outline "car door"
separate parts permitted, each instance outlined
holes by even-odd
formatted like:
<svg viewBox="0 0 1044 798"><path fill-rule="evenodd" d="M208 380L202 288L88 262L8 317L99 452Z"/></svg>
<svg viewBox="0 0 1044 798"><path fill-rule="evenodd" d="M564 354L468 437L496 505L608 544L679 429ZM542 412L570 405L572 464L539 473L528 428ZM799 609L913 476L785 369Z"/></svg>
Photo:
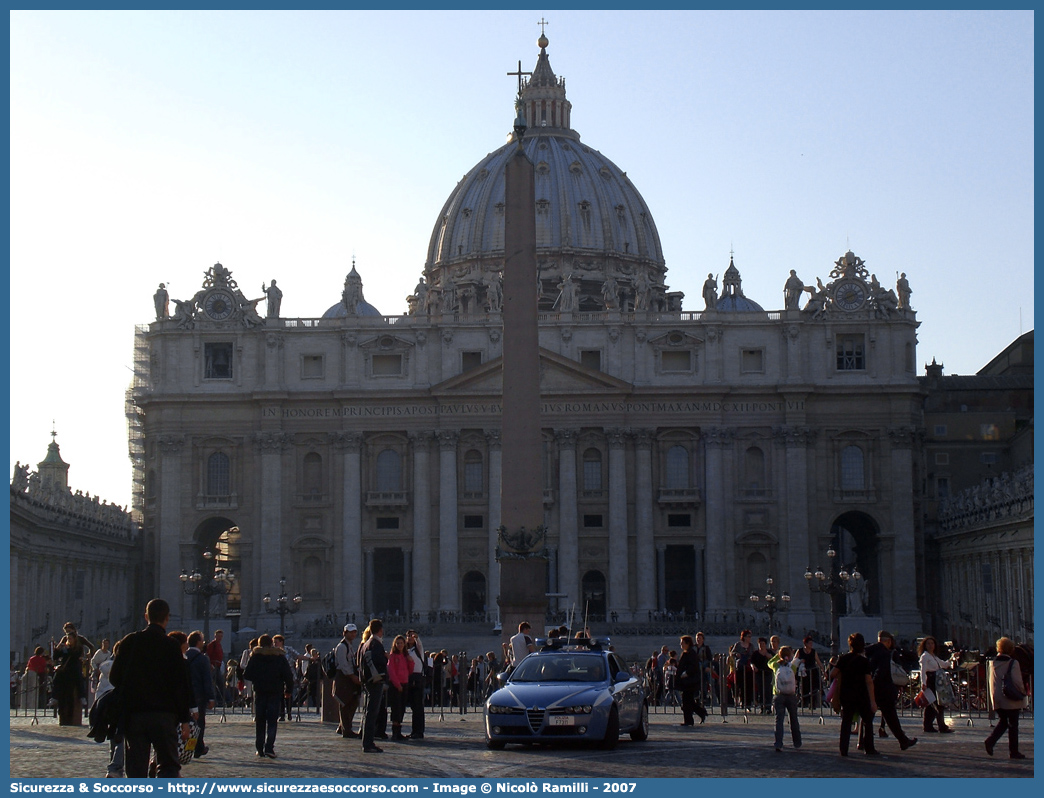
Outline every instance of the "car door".
<svg viewBox="0 0 1044 798"><path fill-rule="evenodd" d="M621 729L628 730L634 727L639 721L641 708L638 699L638 681L631 675L623 662L616 654L609 653L609 669L612 675L614 695L618 697ZM628 682L615 682L620 673L629 676Z"/></svg>

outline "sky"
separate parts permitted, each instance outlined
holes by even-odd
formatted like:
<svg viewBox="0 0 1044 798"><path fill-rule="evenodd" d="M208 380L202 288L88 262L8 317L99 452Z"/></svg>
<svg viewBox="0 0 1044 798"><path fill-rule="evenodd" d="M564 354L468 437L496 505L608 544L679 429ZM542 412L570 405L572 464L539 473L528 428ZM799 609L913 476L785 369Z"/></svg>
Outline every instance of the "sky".
<svg viewBox="0 0 1044 798"><path fill-rule="evenodd" d="M274 277L283 291L282 316L313 318L337 302L354 257L368 300L386 315L401 314L421 272L435 221L452 188L480 159L503 144L514 117L517 62L530 71L536 63L540 19L546 17L550 63L565 83L580 140L624 169L645 200L659 230L670 289L685 292L684 310L703 310L700 288L708 272L723 274L733 251L745 294L769 310L780 309L790 268L810 286L850 247L887 288L906 271L918 320L918 370L935 358L949 374L973 374L1033 324L1033 12L412 12L132 12L11 12L11 464L42 461L54 425L73 488L128 506L131 492L124 399L131 375L134 326L154 320L152 294L165 281L172 298L188 299L200 288L205 270L220 260L251 299Z"/></svg>

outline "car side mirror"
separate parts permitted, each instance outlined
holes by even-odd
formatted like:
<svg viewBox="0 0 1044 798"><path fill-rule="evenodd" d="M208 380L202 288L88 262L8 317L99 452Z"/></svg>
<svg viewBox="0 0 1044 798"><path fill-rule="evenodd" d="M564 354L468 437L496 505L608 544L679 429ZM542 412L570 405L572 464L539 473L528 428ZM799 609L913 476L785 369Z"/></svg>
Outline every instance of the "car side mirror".
<svg viewBox="0 0 1044 798"><path fill-rule="evenodd" d="M503 686L507 683L508 673L504 672L499 672L501 673L497 673L495 677L498 683Z"/></svg>
<svg viewBox="0 0 1044 798"><path fill-rule="evenodd" d="M618 684L627 682L632 678L629 674L625 672L618 672L614 678L614 683Z"/></svg>

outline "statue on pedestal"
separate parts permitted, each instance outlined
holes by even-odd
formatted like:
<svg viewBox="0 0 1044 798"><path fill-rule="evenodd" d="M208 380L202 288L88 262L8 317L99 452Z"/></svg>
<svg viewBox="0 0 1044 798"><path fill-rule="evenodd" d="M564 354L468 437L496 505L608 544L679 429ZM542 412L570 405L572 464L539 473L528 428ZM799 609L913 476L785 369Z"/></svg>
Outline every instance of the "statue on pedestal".
<svg viewBox="0 0 1044 798"><path fill-rule="evenodd" d="M790 270L790 276L785 283L784 291L785 297L785 310L798 310L800 297L805 288L801 279L796 274L796 270Z"/></svg>
<svg viewBox="0 0 1044 798"><path fill-rule="evenodd" d="M702 293L705 303L705 310L715 310L717 301L717 279L713 274L708 274L708 277L703 286Z"/></svg>
<svg viewBox="0 0 1044 798"><path fill-rule="evenodd" d="M277 287L275 278L267 288L262 283L262 290L267 300L267 311L266 316L270 319L278 319L279 315L282 296L282 291Z"/></svg>
<svg viewBox="0 0 1044 798"><path fill-rule="evenodd" d="M169 314L169 296L164 283L160 283L158 289L154 295L154 303L156 315L156 320L164 320L168 318Z"/></svg>

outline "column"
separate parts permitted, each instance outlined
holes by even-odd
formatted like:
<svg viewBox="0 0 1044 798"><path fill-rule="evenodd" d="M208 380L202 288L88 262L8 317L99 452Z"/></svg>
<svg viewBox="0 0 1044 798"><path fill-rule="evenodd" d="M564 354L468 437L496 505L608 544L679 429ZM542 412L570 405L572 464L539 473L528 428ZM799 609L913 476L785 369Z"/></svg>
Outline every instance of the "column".
<svg viewBox="0 0 1044 798"><path fill-rule="evenodd" d="M283 386L282 371L284 338L282 334L271 332L265 334L266 347L265 356L265 388L272 390ZM242 373L242 369L238 369L236 374L238 378ZM240 357L237 362L243 362Z"/></svg>
<svg viewBox="0 0 1044 798"><path fill-rule="evenodd" d="M657 586L657 604L659 611L666 612L666 569L665 565L666 555L666 545L661 544L656 546L657 570L658 579Z"/></svg>
<svg viewBox="0 0 1044 798"><path fill-rule="evenodd" d="M560 606L568 612L575 606L578 612L582 613L579 579L579 566L576 456L577 429L559 429L554 431L558 446L559 470L558 510L559 552L559 592L566 594Z"/></svg>
<svg viewBox="0 0 1044 798"><path fill-rule="evenodd" d="M806 568L817 566L810 558L816 553L810 551L809 534L809 521L808 450L815 442L815 431L807 427L797 426L785 426L776 431L776 443L784 448L784 472L777 484L782 486L781 494L784 500L784 513L779 551L781 573L777 580L778 590L789 590L791 597L789 612L785 621L795 629L815 628L815 617L811 604L812 593L803 583Z"/></svg>
<svg viewBox="0 0 1044 798"><path fill-rule="evenodd" d="M428 432L410 433L413 451L413 549L415 564L412 574L412 586L413 596L412 611L425 616L433 608L431 590L431 513L429 452L432 435Z"/></svg>
<svg viewBox="0 0 1044 798"><path fill-rule="evenodd" d="M649 611L656 609L656 567L654 545L653 495L651 449L653 438L653 430L642 429L635 431L636 458L635 491L636 525L636 567L637 589L637 611L642 618L647 618Z"/></svg>
<svg viewBox="0 0 1044 798"><path fill-rule="evenodd" d="M609 448L609 546L608 613L618 612L620 620L630 620L628 568L627 525L627 496L625 451L626 433L623 429L611 429L606 431Z"/></svg>
<svg viewBox="0 0 1044 798"><path fill-rule="evenodd" d="M283 570L282 561L281 519L282 499L281 477L282 461L282 451L289 446L289 435L279 431L255 433L255 443L261 459L260 508L260 530L257 536L259 560L259 584L254 587L264 591L276 590ZM244 606L257 606L259 601L243 596Z"/></svg>
<svg viewBox="0 0 1044 798"><path fill-rule="evenodd" d="M181 465L182 449L186 438L182 435L161 435L158 441L160 453L160 497L159 520L156 538L157 557L155 578L157 586L157 595L165 597L174 607L183 591L179 576L183 566L179 554L179 545L182 535L180 498L182 491L182 474Z"/></svg>
<svg viewBox="0 0 1044 798"><path fill-rule="evenodd" d="M362 555L362 492L361 453L362 435L357 432L337 432L334 437L335 446L342 451L342 506L341 555L339 604L345 612L362 614L364 610Z"/></svg>
<svg viewBox="0 0 1044 798"><path fill-rule="evenodd" d="M917 580L913 502L913 475L912 448L914 444L914 430L908 426L889 430L889 437L891 441L891 461L889 474L892 509L891 521L894 544L891 563L894 586L892 597L895 627L899 635L913 637L921 627L916 591Z"/></svg>
<svg viewBox="0 0 1044 798"><path fill-rule="evenodd" d="M488 543L488 584L486 606L488 613L497 613L499 608L497 600L500 595L500 565L496 558L496 550L498 543L498 530L502 522L501 503L502 481L502 446L500 430L488 430L485 432L489 454L488 517L489 538Z"/></svg>
<svg viewBox="0 0 1044 798"><path fill-rule="evenodd" d="M705 569L707 612L713 621L729 608L726 594L725 565L726 557L732 557L732 552L726 552L726 526L725 511L723 449L731 443L732 430L721 428L711 428L704 431L706 465L705 469L706 499L706 546Z"/></svg>
<svg viewBox="0 0 1044 798"><path fill-rule="evenodd" d="M412 549L408 548L402 548L404 573L403 586L403 608L404 614L409 618L413 612L412 580L412 568L413 564Z"/></svg>
<svg viewBox="0 0 1044 798"><path fill-rule="evenodd" d="M365 600L363 617L366 617L366 613L373 615L375 611L374 600L375 571L374 562L374 548L368 547L363 550L364 556L365 582Z"/></svg>
<svg viewBox="0 0 1044 798"><path fill-rule="evenodd" d="M459 610L458 584L457 573L458 569L457 464L456 466L458 431L441 430L435 433L439 446L440 480L439 513L439 593L438 606L440 610L452 612Z"/></svg>

